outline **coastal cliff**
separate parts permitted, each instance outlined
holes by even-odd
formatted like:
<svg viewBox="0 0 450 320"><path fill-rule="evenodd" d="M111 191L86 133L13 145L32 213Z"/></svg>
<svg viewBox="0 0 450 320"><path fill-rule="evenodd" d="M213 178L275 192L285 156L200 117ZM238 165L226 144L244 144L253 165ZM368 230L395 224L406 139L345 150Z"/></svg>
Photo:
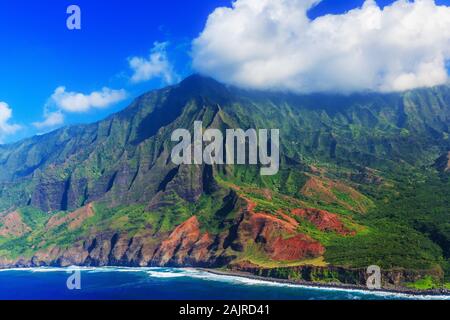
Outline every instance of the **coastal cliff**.
<svg viewBox="0 0 450 320"><path fill-rule="evenodd" d="M450 108L450 87L446 86L389 94L368 93L347 95L315 94L301 95L243 90L195 74L176 85L147 93L137 98L129 107L97 123L68 127L8 145L0 145L0 267L63 266L159 266L225 268L281 278L295 278L315 282L337 281L341 283L362 284L365 278L364 270L371 265L378 265L385 273L386 285L412 284L424 287L444 287L450 282L450 230L449 225L450 181L448 167ZM176 165L171 160L171 133L178 128L192 129L195 121L203 122L204 129L280 129L280 171L274 176L261 176L259 165Z"/></svg>

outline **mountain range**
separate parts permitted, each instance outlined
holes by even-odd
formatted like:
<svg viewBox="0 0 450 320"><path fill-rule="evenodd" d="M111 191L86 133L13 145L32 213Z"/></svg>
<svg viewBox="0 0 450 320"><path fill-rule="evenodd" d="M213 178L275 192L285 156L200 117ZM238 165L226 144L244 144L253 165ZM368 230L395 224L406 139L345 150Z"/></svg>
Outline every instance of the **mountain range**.
<svg viewBox="0 0 450 320"><path fill-rule="evenodd" d="M225 85L207 77L193 75L178 84L143 94L124 110L96 123L71 126L0 147L0 266L5 268L35 266L160 266L221 268L292 280L352 284L363 284L366 278L365 269L371 265L379 265L383 272L383 285L421 289L449 288L450 278L450 87L446 85L397 93L317 94L298 94L247 90ZM273 176L261 176L259 165L174 165L170 158L172 148L171 133L178 128L193 129L194 121L202 121L205 128L226 129L280 129L280 172Z"/></svg>

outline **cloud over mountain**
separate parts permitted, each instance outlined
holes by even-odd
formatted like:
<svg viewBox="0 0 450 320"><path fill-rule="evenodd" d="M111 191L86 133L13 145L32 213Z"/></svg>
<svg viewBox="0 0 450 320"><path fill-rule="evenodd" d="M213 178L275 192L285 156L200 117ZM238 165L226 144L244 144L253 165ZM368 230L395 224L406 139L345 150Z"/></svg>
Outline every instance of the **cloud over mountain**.
<svg viewBox="0 0 450 320"><path fill-rule="evenodd" d="M55 91L51 97L51 101L58 107L63 110L69 112L85 112L95 108L105 108L123 100L126 98L126 91L122 89L120 90L114 90L105 87L100 91L96 91L86 94L66 91L66 87L60 86Z"/></svg>
<svg viewBox="0 0 450 320"><path fill-rule="evenodd" d="M399 0L381 9L374 0L366 0L363 6L340 15L325 15L312 20L307 17L307 11L321 0L236 0L231 8L218 8L209 17L203 32L193 42L193 65L196 70L222 81L244 87L260 89L288 90L298 92L328 91L347 92L370 90L388 92L444 84L448 79L446 63L450 58L450 6L437 6L433 0Z"/></svg>
<svg viewBox="0 0 450 320"><path fill-rule="evenodd" d="M147 81L156 78L161 78L165 84L171 84L177 81L179 78L168 58L166 49L168 44L167 42L155 42L150 54L148 58L135 56L129 59L129 65L133 72L131 79L132 82L137 83Z"/></svg>
<svg viewBox="0 0 450 320"><path fill-rule="evenodd" d="M12 110L7 103L3 102L0 101L0 143L2 142L3 138L7 135L16 133L17 131L21 129L20 125L10 123L10 121L12 117Z"/></svg>
<svg viewBox="0 0 450 320"><path fill-rule="evenodd" d="M48 100L44 108L44 120L31 123L34 127L41 130L44 129L51 129L61 125L64 123L65 113L80 113L87 112L93 109L104 109L127 98L127 92L123 89L115 90L105 87L101 91L96 91L86 94L78 92L68 92L64 86L59 86L54 92Z"/></svg>
<svg viewBox="0 0 450 320"><path fill-rule="evenodd" d="M50 112L46 110L44 116L44 120L40 122L34 122L32 125L38 129L42 129L51 128L58 126L64 123L64 117L63 113L59 110L52 112Z"/></svg>

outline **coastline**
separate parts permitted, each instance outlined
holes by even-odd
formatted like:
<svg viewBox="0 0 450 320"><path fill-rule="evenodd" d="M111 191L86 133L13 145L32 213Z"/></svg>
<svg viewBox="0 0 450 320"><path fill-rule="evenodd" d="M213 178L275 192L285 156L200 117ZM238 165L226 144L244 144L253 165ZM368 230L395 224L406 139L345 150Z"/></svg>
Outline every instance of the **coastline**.
<svg viewBox="0 0 450 320"><path fill-rule="evenodd" d="M258 276L248 272L240 271L235 271L219 269L195 268L195 269L221 276L229 276L238 277L262 281L301 286L307 288L332 289L345 290L354 290L361 291L365 293L392 294L410 295L419 297L424 296L441 296L450 297L450 291L443 289L421 290L417 290L403 287L375 289L371 290L364 286L339 283L318 283L299 280L293 280Z"/></svg>
<svg viewBox="0 0 450 320"><path fill-rule="evenodd" d="M422 290L418 290L402 287L376 289L371 290L364 286L341 283L323 283L298 280L286 279L256 275L249 272L232 270L197 267L137 267L115 266L70 266L66 267L54 266L45 266L41 267L18 267L0 268L0 271L31 271L36 272L57 271L66 272L69 270L79 268L82 270L95 270L110 269L110 271L124 270L132 272L148 271L152 271L166 268L176 270L194 270L204 272L213 275L225 277L234 277L265 282L269 283L296 286L308 289L338 290L341 291L354 291L366 294L377 294L381 296L388 295L400 295L406 298L421 298L426 299L441 298L441 300L450 300L450 291L444 289Z"/></svg>

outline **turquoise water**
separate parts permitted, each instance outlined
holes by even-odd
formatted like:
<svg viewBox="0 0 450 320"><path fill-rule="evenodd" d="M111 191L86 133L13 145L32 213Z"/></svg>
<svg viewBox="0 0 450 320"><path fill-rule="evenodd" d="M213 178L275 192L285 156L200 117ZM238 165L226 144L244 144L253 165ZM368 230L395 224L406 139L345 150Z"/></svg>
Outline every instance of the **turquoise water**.
<svg viewBox="0 0 450 320"><path fill-rule="evenodd" d="M390 293L376 293L357 290L350 290L327 288L318 288L270 282L238 277L217 275L194 269L148 268L80 268L80 290L68 290L67 285L67 279L71 276L70 269L54 268L34 268L26 269L0 270L0 299L47 299L54 300L67 299L71 300L84 299L121 299L130 300L135 299L202 300L279 300L345 300L362 299L366 300L395 299L450 299L450 296L414 296Z"/></svg>

